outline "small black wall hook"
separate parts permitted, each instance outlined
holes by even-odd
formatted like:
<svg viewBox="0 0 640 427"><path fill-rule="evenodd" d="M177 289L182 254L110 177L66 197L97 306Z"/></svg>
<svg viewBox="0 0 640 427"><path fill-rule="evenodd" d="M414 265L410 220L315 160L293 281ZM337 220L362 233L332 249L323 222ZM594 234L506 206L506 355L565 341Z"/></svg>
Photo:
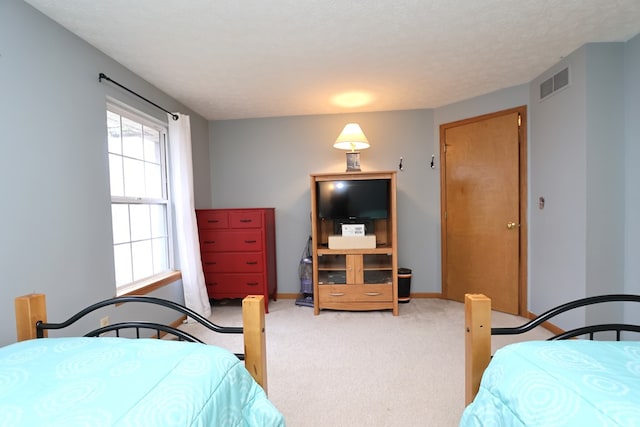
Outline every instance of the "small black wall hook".
<svg viewBox="0 0 640 427"><path fill-rule="evenodd" d="M432 153L430 165L431 169L435 169L435 155L433 154Z"/></svg>
<svg viewBox="0 0 640 427"><path fill-rule="evenodd" d="M403 157L400 157L399 167L398 165L398 167L400 171L403 171Z"/></svg>

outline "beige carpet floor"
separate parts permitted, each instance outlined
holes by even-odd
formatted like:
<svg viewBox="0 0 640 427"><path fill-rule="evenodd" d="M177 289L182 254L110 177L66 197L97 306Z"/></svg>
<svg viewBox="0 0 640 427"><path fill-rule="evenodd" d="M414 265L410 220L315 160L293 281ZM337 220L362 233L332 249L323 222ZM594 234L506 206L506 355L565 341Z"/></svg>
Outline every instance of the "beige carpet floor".
<svg viewBox="0 0 640 427"><path fill-rule="evenodd" d="M313 308L296 306L293 300L270 301L266 320L268 371L268 397L285 416L288 427L343 426L431 426L438 427L457 426L464 407L464 304L445 300L413 298L409 303L400 305L400 315L395 317L388 311L358 312L322 311L319 316L313 316ZM241 306L237 300L213 304L211 320L223 326L241 326ZM183 327L209 344L217 344L236 352L243 352L241 336L214 336L189 323ZM512 326L522 323L525 319L494 312L492 326ZM543 330L526 334L517 339L544 339L550 334ZM494 349L516 340L497 336L494 340Z"/></svg>

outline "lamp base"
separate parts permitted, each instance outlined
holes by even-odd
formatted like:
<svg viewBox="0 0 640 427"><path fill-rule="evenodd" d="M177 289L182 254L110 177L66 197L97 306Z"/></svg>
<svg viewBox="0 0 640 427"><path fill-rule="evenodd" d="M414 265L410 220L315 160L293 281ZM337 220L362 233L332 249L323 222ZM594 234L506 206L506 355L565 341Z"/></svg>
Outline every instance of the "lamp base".
<svg viewBox="0 0 640 427"><path fill-rule="evenodd" d="M346 172L357 172L361 171L360 164L360 153L358 152L347 152L346 155Z"/></svg>

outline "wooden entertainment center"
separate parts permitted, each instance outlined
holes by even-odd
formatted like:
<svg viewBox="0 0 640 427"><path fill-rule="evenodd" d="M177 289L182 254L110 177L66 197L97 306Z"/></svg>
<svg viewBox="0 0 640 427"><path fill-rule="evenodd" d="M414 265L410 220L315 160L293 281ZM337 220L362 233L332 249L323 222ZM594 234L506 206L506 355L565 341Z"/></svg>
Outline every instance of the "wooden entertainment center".
<svg viewBox="0 0 640 427"><path fill-rule="evenodd" d="M314 314L318 315L322 309L350 310L355 311L391 309L394 315L398 315L397 274L397 229L396 206L396 171L384 172L360 172L311 174L311 202L313 273ZM365 244L359 247L357 242L347 248L330 248L329 236L335 236L336 229L335 219L320 215L318 183L329 181L352 181L355 180L386 180L388 184L386 216L368 220L368 238L375 234L375 248ZM357 238L351 241L358 242Z"/></svg>

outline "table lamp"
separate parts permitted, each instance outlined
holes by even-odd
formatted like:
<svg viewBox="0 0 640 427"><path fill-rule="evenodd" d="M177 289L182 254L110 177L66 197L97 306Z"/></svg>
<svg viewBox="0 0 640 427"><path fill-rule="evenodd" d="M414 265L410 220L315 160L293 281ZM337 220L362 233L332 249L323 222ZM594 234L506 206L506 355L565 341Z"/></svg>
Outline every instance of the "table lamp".
<svg viewBox="0 0 640 427"><path fill-rule="evenodd" d="M360 127L357 123L349 123L343 129L333 146L338 149L349 150L346 154L346 162L347 166L346 171L351 172L361 171L360 164L360 154L358 150L369 148L370 145L366 137Z"/></svg>

